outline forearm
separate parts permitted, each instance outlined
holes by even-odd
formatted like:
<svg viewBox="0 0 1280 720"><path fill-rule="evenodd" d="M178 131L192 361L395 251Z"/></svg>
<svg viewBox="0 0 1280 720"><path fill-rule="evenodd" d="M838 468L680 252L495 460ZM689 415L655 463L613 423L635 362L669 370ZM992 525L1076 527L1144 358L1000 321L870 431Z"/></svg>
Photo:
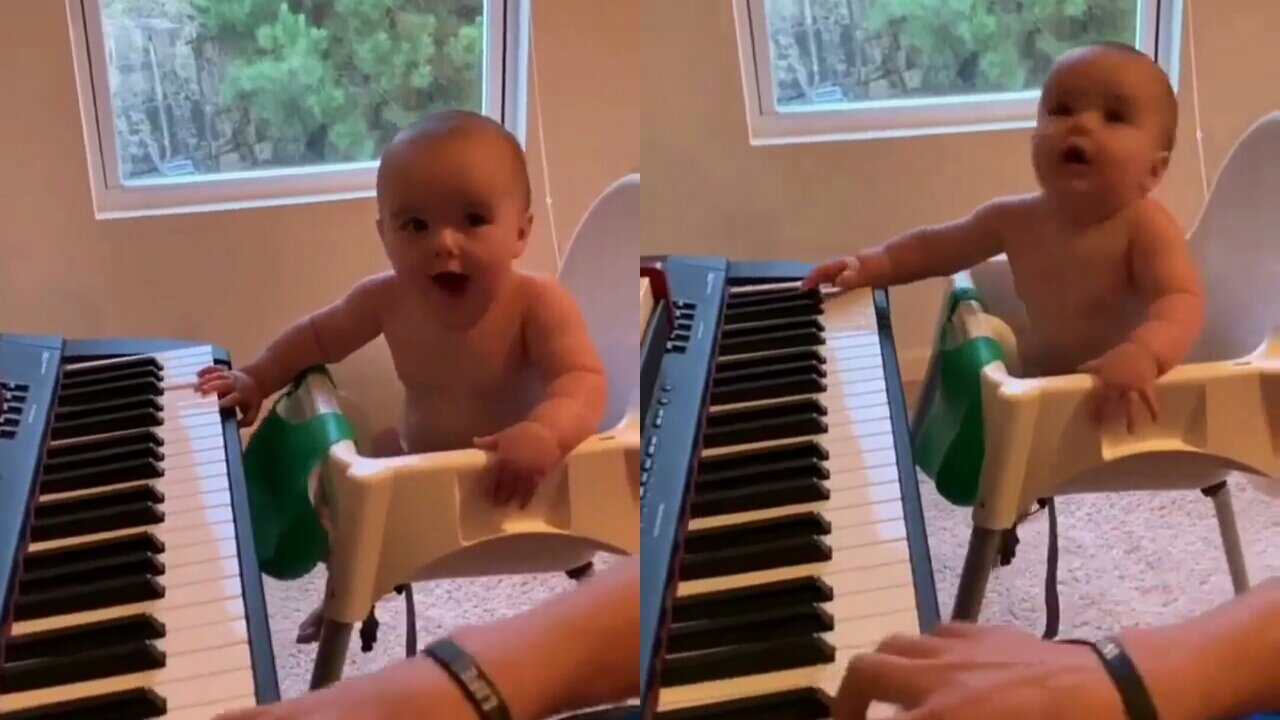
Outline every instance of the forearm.
<svg viewBox="0 0 1280 720"><path fill-rule="evenodd" d="M1203 298L1196 293L1185 292L1168 294L1153 303L1145 322L1131 334L1130 340L1152 353L1161 375L1181 364L1197 340L1203 328Z"/></svg>
<svg viewBox="0 0 1280 720"><path fill-rule="evenodd" d="M1206 718L1241 718L1250 714L1280 708L1280 578L1273 578L1256 586L1248 592L1192 619L1171 626L1130 630L1120 635L1146 682L1163 720L1202 720Z"/></svg>
<svg viewBox="0 0 1280 720"><path fill-rule="evenodd" d="M529 419L547 429L555 438L560 451L565 454L569 453L597 430L604 411L608 384L602 372L582 370L567 373L556 379L548 388L547 397L531 414Z"/></svg>
<svg viewBox="0 0 1280 720"><path fill-rule="evenodd" d="M308 316L285 330L251 363L242 367L241 371L253 378L264 398L272 395L285 387L301 370L330 361L326 357L312 316Z"/></svg>
<svg viewBox="0 0 1280 720"><path fill-rule="evenodd" d="M966 269L984 259L958 235L953 226L939 226L918 229L898 237L878 247L859 254L857 258L866 279L863 284L874 287L889 287L908 284L931 278L947 276Z"/></svg>
<svg viewBox="0 0 1280 720"><path fill-rule="evenodd" d="M637 558L626 558L570 591L549 599L529 612L487 625L465 628L453 634L454 639L471 653L489 676L509 706L514 720L540 720L561 713L602 705L625 702L639 694L639 612L640 566Z"/></svg>

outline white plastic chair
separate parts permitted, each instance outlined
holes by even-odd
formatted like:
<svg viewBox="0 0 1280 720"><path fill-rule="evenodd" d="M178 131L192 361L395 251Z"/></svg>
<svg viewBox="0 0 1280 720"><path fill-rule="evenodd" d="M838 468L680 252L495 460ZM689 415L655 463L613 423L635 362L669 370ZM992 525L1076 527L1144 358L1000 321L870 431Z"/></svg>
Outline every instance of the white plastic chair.
<svg viewBox="0 0 1280 720"><path fill-rule="evenodd" d="M327 520L330 542L323 628L312 679L313 689L330 684L340 677L353 625L365 619L376 601L403 584L430 579L566 571L583 565L598 551L629 555L639 552L639 459L640 431L638 379L639 330L634 321L633 291L639 232L639 175L631 175L609 187L589 210L576 231L559 277L578 300L608 375L608 407L599 432L580 445L557 470L544 480L527 508L495 507L481 494L488 453L472 449L388 458L362 457L350 440L332 446L325 468L313 482L313 503ZM289 413L298 418L341 411L340 395L323 373L308 376Z"/></svg>
<svg viewBox="0 0 1280 720"><path fill-rule="evenodd" d="M996 340L1011 363L989 362L980 373L984 451L971 538L956 597L953 620L976 620L1003 535L1014 528L1022 511L1038 500L1069 494L1145 490L1200 490L1213 500L1235 593L1242 593L1250 585L1225 479L1234 470L1254 476L1253 482L1272 484L1280 471L1280 264L1280 113L1273 113L1255 124L1231 151L1189 240L1203 276L1207 297L1206 329L1186 363L1163 376L1156 385L1160 422L1144 424L1132 437L1119 422L1098 432L1089 422L1084 400L1096 381L1084 374L1045 378L1018 378L1016 338L1027 319L1013 289L1006 258L998 257L952 279L953 291L968 285L976 289L980 300L960 302L945 331L954 343L984 337Z"/></svg>

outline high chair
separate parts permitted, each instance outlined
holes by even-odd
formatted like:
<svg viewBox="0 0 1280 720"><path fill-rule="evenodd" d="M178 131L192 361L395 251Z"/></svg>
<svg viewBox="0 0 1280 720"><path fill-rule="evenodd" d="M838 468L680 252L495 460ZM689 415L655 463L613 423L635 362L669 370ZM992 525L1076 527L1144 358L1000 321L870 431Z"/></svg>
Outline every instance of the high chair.
<svg viewBox="0 0 1280 720"><path fill-rule="evenodd" d="M1121 420L1098 431L1090 422L1085 401L1096 381L1086 373L1048 378L1018 378L1017 339L1027 319L1014 291L1006 259L1002 255L954 277L942 314L940 341L933 354L912 431L918 460L948 501L973 507L973 527L952 614L953 620L976 621L991 571L1026 508L1062 495L1143 490L1198 490L1212 498L1235 593L1243 593L1250 586L1226 480L1230 472L1246 472L1257 483L1272 483L1280 468L1280 337L1280 205L1280 113L1273 113L1255 124L1230 152L1189 240L1203 278L1207 300L1206 328L1186 362L1163 376L1155 385L1159 422L1144 421L1131 437ZM1050 624L1056 634L1056 602L1050 598ZM1050 539L1050 576L1054 573L1055 539ZM1052 504L1050 533L1057 533Z"/></svg>
<svg viewBox="0 0 1280 720"><path fill-rule="evenodd" d="M312 501L328 532L329 550L323 626L312 678L312 689L334 683L341 675L353 624L366 618L377 599L410 582L433 579L566 571L583 565L598 551L628 555L639 552L639 455L640 433L638 374L640 328L635 326L633 286L639 234L639 176L632 174L612 185L591 207L576 232L558 278L577 297L608 374L608 408L598 433L581 444L539 487L528 508L496 507L482 494L489 453L473 449L385 458L362 457L351 439L334 443L312 484ZM339 394L325 372L307 374L286 412L294 419L343 414Z"/></svg>

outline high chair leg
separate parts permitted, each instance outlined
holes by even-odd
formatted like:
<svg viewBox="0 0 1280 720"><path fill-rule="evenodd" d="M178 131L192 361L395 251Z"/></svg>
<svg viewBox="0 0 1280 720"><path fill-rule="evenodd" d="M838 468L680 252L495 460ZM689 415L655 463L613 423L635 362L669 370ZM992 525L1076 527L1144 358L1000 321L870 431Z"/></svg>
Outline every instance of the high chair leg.
<svg viewBox="0 0 1280 720"><path fill-rule="evenodd" d="M1229 488L1225 480L1202 490L1203 494L1210 498L1213 502L1224 550L1227 560L1235 594L1239 595L1247 591L1250 585L1239 532L1235 517Z"/></svg>
<svg viewBox="0 0 1280 720"><path fill-rule="evenodd" d="M340 679L345 661L353 628L352 624L335 621L326 617L323 621L320 639L314 666L310 689L315 690L329 686Z"/></svg>
<svg viewBox="0 0 1280 720"><path fill-rule="evenodd" d="M975 525L972 530L970 540L957 591L952 616L952 621L974 622L978 619L990 574L998 559L1003 531L985 528Z"/></svg>

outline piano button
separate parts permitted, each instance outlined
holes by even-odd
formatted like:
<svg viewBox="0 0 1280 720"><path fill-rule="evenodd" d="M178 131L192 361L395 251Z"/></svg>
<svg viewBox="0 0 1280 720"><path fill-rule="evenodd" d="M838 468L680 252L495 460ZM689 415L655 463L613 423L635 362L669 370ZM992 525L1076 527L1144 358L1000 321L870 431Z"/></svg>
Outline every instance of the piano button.
<svg viewBox="0 0 1280 720"><path fill-rule="evenodd" d="M154 525L163 522L165 515L158 505L149 499L122 503L105 503L95 508L41 516L39 505L30 530L32 542L43 542L66 538ZM68 504L75 503L77 508L86 507L85 503L93 504L92 499L86 501L74 497ZM148 484L127 490L155 493L154 488Z"/></svg>
<svg viewBox="0 0 1280 720"><path fill-rule="evenodd" d="M30 552L23 559L23 577L35 576L39 577L60 572L64 568L108 562L113 558L141 554L159 555L165 551L165 544L155 535L147 530L100 540L92 541L77 545Z"/></svg>
<svg viewBox="0 0 1280 720"><path fill-rule="evenodd" d="M134 688L129 690L103 694L38 706L32 706L17 710L6 711L0 703L0 717L4 720L147 720L166 716L166 701L153 690L146 688Z"/></svg>
<svg viewBox="0 0 1280 720"><path fill-rule="evenodd" d="M165 655L150 642L143 641L103 646L82 646L81 650L69 656L54 656L6 664L0 671L0 687L7 693L16 693L162 668L165 663Z"/></svg>
<svg viewBox="0 0 1280 720"><path fill-rule="evenodd" d="M719 649L682 655L673 655L664 660L661 675L661 686L668 687L739 677L830 663L835 661L835 649L822 637L810 636Z"/></svg>
<svg viewBox="0 0 1280 720"><path fill-rule="evenodd" d="M137 614L82 625L11 637L5 647L5 662L16 662L44 658L74 655L84 648L157 640L165 636L165 625L148 614Z"/></svg>
<svg viewBox="0 0 1280 720"><path fill-rule="evenodd" d="M800 479L751 484L728 489L704 491L697 488L691 501L690 518L698 518L747 512L764 509L823 502L831 496L828 488L816 479Z"/></svg>
<svg viewBox="0 0 1280 720"><path fill-rule="evenodd" d="M96 467L76 470L49 472L43 474L40 483L41 494L49 494L82 490L144 480L158 479L165 473L158 461L144 457L129 460L110 463Z"/></svg>
<svg viewBox="0 0 1280 720"><path fill-rule="evenodd" d="M50 437L53 441L134 430L142 428L152 428L161 426L163 422L161 414L155 410L143 408L104 415L95 416L55 423L50 430Z"/></svg>
<svg viewBox="0 0 1280 720"><path fill-rule="evenodd" d="M739 645L821 634L835 630L835 620L829 612L813 604L786 605L767 609L672 625L667 636L665 649L668 654L674 655Z"/></svg>
<svg viewBox="0 0 1280 720"><path fill-rule="evenodd" d="M810 536L753 543L723 550L684 555L679 566L679 579L683 581L704 579L729 575L742 574L784 567L829 561L832 556L832 549L819 538Z"/></svg>
<svg viewBox="0 0 1280 720"><path fill-rule="evenodd" d="M757 612L783 606L827 603L834 599L833 587L816 576L804 577L727 590L713 591L699 595L676 598L672 605L671 620L672 624L708 619L737 614Z"/></svg>
<svg viewBox="0 0 1280 720"><path fill-rule="evenodd" d="M60 408L147 396L156 397L163 395L163 389L160 381L152 377L110 382L101 384L88 384L83 387L61 388L58 397L58 404Z"/></svg>
<svg viewBox="0 0 1280 720"><path fill-rule="evenodd" d="M13 617L15 621L31 620L107 607L157 599L164 596L164 589L154 577L139 574L48 592L17 596L14 603Z"/></svg>
<svg viewBox="0 0 1280 720"><path fill-rule="evenodd" d="M130 575L144 574L151 576L159 576L165 574L166 569L164 563L155 555L139 552L110 556L94 561L70 564L59 566L37 573L23 572L18 587L18 594L47 592L52 589L69 584L76 585Z"/></svg>
<svg viewBox="0 0 1280 720"><path fill-rule="evenodd" d="M820 689L810 688L799 689L722 701L670 710L659 710L654 720L830 720L834 700Z"/></svg>

